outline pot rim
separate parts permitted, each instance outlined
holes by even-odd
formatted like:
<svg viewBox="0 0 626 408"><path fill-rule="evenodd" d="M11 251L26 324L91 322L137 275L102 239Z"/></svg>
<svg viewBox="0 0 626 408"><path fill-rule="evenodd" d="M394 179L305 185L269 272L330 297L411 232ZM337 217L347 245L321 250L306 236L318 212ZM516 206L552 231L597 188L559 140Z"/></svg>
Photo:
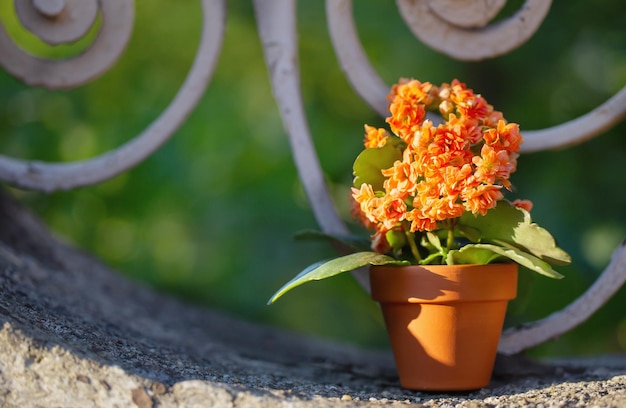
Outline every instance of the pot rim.
<svg viewBox="0 0 626 408"><path fill-rule="evenodd" d="M371 266L369 270L370 282L372 290L371 297L378 302L423 303L445 303L467 301L495 301L509 300L515 298L517 293L517 285L518 265L514 263L499 263L483 265L447 265Z"/></svg>

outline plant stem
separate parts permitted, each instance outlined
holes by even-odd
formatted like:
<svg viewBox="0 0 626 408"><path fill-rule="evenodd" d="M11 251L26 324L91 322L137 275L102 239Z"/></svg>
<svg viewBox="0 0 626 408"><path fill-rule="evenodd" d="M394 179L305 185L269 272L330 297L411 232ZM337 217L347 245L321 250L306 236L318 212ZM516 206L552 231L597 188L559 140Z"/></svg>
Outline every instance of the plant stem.
<svg viewBox="0 0 626 408"><path fill-rule="evenodd" d="M421 260L421 257L415 241L415 237L414 234L406 230L405 229L405 234L411 250L411 252L417 263Z"/></svg>
<svg viewBox="0 0 626 408"><path fill-rule="evenodd" d="M448 251L452 249L454 249L454 226L456 225L458 218L453 218L455 219L451 219L445 220L443 225L448 229L448 237L446 240L446 248Z"/></svg>
<svg viewBox="0 0 626 408"><path fill-rule="evenodd" d="M452 227L448 229L447 237L447 241L446 246L448 250L452 249L454 245L454 227Z"/></svg>

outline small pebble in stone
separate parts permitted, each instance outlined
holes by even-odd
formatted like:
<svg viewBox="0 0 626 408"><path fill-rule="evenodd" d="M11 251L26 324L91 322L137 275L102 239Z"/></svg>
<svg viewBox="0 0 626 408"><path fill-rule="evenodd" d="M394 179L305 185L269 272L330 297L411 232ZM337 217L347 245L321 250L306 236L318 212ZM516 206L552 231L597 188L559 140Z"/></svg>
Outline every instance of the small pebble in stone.
<svg viewBox="0 0 626 408"><path fill-rule="evenodd" d="M143 387L139 387L132 390L131 393L132 401L140 408L153 408L153 402L151 398L147 393Z"/></svg>
<svg viewBox="0 0 626 408"><path fill-rule="evenodd" d="M100 380L99 382L106 391L110 391L111 390L111 386L104 380Z"/></svg>
<svg viewBox="0 0 626 408"><path fill-rule="evenodd" d="M162 395L166 393L167 392L167 388L164 384L159 382L156 382L152 384L151 387L152 392L156 395Z"/></svg>
<svg viewBox="0 0 626 408"><path fill-rule="evenodd" d="M350 395L344 394L341 398L342 401L352 401L352 397Z"/></svg>
<svg viewBox="0 0 626 408"><path fill-rule="evenodd" d="M89 377L85 375L79 374L78 376L77 374L76 380L90 385L91 381Z"/></svg>

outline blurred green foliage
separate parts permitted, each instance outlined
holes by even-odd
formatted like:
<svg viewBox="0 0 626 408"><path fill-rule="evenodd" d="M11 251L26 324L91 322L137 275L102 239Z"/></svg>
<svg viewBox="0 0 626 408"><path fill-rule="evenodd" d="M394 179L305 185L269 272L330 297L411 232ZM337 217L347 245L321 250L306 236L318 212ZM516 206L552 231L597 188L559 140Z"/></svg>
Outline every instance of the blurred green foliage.
<svg viewBox="0 0 626 408"><path fill-rule="evenodd" d="M59 235L95 254L125 274L158 288L247 319L372 347L386 346L385 334L376 306L348 276L300 288L269 308L264 303L280 285L309 263L335 254L324 244L294 243L293 232L317 227L298 179L285 134L270 89L251 2L230 1L223 47L215 74L203 99L172 140L137 168L96 186L51 195L6 187L42 217ZM356 19L368 56L389 85L404 76L440 83L459 77L524 130L549 127L574 118L598 106L626 84L626 3L618 0L555 1L542 27L526 44L504 56L481 62L459 62L430 50L411 35L391 2L360 0L354 4ZM116 147L138 134L160 115L182 84L195 54L202 22L199 1L136 1L136 20L131 42L118 63L98 80L75 90L55 92L26 86L0 70L0 153L13 157L47 161L70 161L92 157ZM622 123L591 142L561 150L523 155L512 179L518 197L534 200L533 218L553 233L574 259L573 265L559 270L567 277L559 282L522 272L519 295L509 308L509 325L540 318L563 307L587 289L608 262L613 248L626 236L626 123ZM300 58L303 94L309 123L332 194L342 214L348 219L346 204L354 156L360 151L364 123L381 126L385 123L353 91L338 65L327 32L323 2L298 2ZM539 356L617 352L626 350L626 288L622 288L601 310L579 328L532 351ZM88 47L87 40L70 47L48 47L30 36L16 22L9 2L0 3L0 19L20 44L39 56L62 57ZM522 1L509 1L507 13L519 7Z"/></svg>

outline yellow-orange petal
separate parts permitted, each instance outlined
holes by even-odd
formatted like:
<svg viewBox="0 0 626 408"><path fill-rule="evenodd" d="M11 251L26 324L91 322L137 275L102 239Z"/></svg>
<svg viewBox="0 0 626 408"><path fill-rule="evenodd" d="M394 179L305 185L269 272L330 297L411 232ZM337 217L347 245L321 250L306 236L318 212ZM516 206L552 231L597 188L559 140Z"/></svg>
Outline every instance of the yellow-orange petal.
<svg viewBox="0 0 626 408"><path fill-rule="evenodd" d="M529 212L531 211L533 207L533 203L529 200L525 199L517 199L512 202L512 205L523 209Z"/></svg>
<svg viewBox="0 0 626 408"><path fill-rule="evenodd" d="M365 148L377 148L382 147L386 144L389 134L385 129L372 127L366 124L364 127L365 131L364 144Z"/></svg>

